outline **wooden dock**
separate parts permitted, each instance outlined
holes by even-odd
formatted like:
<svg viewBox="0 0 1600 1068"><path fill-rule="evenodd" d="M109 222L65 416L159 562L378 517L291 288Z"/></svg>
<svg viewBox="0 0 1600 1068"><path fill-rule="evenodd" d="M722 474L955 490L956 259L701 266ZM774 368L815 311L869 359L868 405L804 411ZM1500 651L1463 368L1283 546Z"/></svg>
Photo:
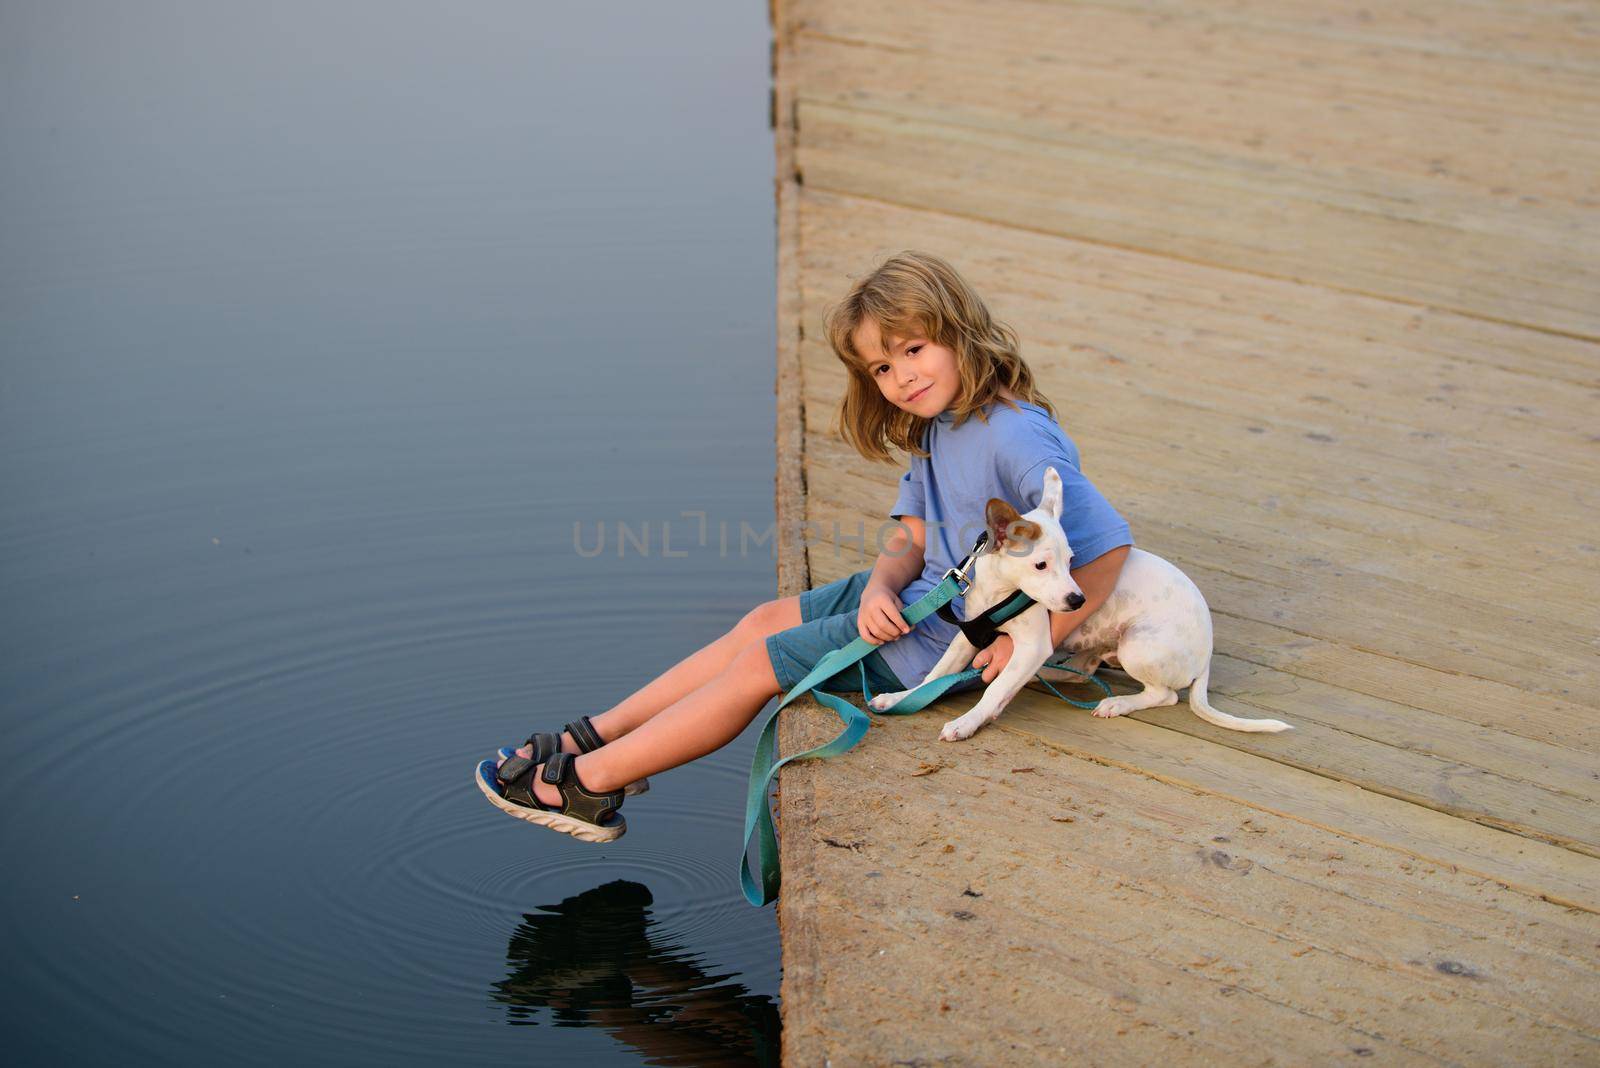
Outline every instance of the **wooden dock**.
<svg viewBox="0 0 1600 1068"><path fill-rule="evenodd" d="M778 225L779 522L874 531L901 469L864 463L829 433L844 377L819 328L824 307L884 255L911 246L949 257L1012 327L1096 483L1130 520L1137 543L1180 564L1210 599L1218 643L1210 695L1220 709L1295 723L1286 735L1243 735L1206 726L1182 705L1102 722L1031 689L968 743L940 743L937 728L971 701L951 700L915 717L886 717L845 757L787 768L781 779L784 1060L789 1066L1087 1064L1600 1064L1600 567L1600 4L1419 1L1352 6L1300 0L773 3ZM783 549L780 592L793 593L871 565L872 551L845 539ZM785 712L784 753L835 734L834 714L808 703Z"/></svg>

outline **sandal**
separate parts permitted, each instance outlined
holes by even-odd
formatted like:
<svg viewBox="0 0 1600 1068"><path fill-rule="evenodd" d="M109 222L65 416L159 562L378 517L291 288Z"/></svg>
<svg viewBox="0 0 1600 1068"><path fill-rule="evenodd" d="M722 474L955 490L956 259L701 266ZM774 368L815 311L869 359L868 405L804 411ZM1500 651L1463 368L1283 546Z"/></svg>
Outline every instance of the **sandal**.
<svg viewBox="0 0 1600 1068"><path fill-rule="evenodd" d="M562 807L545 806L533 793L533 775L537 765L527 758L513 757L497 770L491 760L480 762L473 779L491 802L510 815L591 842L609 842L621 837L626 832L626 822L618 810L623 802L624 790L596 794L583 787L576 774L573 755L559 752L548 757L541 774L543 781L556 787L562 798Z"/></svg>
<svg viewBox="0 0 1600 1068"><path fill-rule="evenodd" d="M581 754L591 752L605 744L587 716L580 716L577 720L566 725L562 730L571 735ZM560 751L560 733L533 733L523 744L533 748L533 761L536 765L545 763L550 755ZM624 792L629 797L649 791L649 782L646 777L625 785ZM502 747L497 752L502 761L516 757L515 747Z"/></svg>

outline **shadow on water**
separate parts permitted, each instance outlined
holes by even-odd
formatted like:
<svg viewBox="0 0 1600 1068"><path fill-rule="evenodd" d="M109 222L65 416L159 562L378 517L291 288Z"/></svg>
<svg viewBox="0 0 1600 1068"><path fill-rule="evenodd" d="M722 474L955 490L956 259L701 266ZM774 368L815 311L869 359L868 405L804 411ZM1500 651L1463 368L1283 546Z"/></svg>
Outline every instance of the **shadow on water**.
<svg viewBox="0 0 1600 1068"><path fill-rule="evenodd" d="M661 934L651 915L652 895L645 885L620 878L524 915L507 946L508 977L493 984L491 998L505 1006L509 1022L519 1025L598 1028L643 1055L652 1064L777 1066L781 1023L777 1004L768 996L752 994L727 974L707 975L698 958Z"/></svg>

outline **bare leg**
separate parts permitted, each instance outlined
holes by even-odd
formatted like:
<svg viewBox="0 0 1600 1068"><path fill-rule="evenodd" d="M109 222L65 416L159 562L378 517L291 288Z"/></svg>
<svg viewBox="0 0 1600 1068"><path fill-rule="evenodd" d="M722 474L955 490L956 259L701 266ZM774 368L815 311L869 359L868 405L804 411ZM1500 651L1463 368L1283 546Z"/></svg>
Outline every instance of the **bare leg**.
<svg viewBox="0 0 1600 1068"><path fill-rule="evenodd" d="M730 664L738 653L751 643L763 643L769 635L800 625L799 596L789 596L757 605L725 634L683 660L607 711L591 717L591 723L604 741L611 742L629 733L669 706L709 681ZM579 750L570 734L561 734L561 751L576 754ZM525 757L531 755L531 747L524 746L518 752Z"/></svg>
<svg viewBox="0 0 1600 1068"><path fill-rule="evenodd" d="M719 672L707 682L654 715L635 730L590 753L578 757L574 764L580 784L592 792L604 792L622 789L627 783L683 764L714 751L734 739L781 689L762 640L747 645ZM543 804L560 804L556 788L534 776L534 793Z"/></svg>
<svg viewBox="0 0 1600 1068"><path fill-rule="evenodd" d="M751 644L763 644L769 635L801 624L798 595L762 603L750 611L734 628L679 663L616 705L591 720L600 736L609 742L631 732L723 671L741 651Z"/></svg>

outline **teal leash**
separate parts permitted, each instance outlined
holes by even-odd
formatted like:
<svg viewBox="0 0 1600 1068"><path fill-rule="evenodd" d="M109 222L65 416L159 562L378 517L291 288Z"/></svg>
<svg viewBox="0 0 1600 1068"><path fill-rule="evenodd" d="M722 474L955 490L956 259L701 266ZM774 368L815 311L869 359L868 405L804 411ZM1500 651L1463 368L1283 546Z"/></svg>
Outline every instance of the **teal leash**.
<svg viewBox="0 0 1600 1068"><path fill-rule="evenodd" d="M879 646L860 637L847 645L824 655L807 675L790 690L765 721L757 740L748 788L743 851L740 862L740 880L747 902L760 908L776 899L781 885L780 858L768 794L772 780L784 765L796 760L837 756L851 749L869 730L870 717L849 701L815 687L855 663L860 669L863 695L869 703L874 696L868 687L864 658ZM830 742L776 761L776 721L782 709L807 692L839 714L844 729ZM910 692L891 709L878 713L885 715L908 715L922 710L952 688L982 675L983 669L973 668L927 681ZM953 599L959 591L956 580L967 578L959 569L951 569L933 589L902 611L903 618L913 627ZM1111 697L1111 690L1101 679L1061 663L1047 663L1040 668L1050 667L1086 677ZM1081 708L1093 708L1099 702L1079 702L1066 697L1036 673L1035 678L1062 700ZM757 875L752 875L749 856L752 837L757 843ZM1008 618L1025 607L1014 597L1003 618Z"/></svg>
<svg viewBox="0 0 1600 1068"><path fill-rule="evenodd" d="M868 730L871 721L865 713L839 696L816 690L815 699L836 711L845 727L831 742L776 761L776 722L782 709L832 676L865 658L878 645L859 637L847 645L824 655L807 675L790 690L765 721L756 743L747 795L744 846L740 860L740 879L747 901L760 908L776 898L781 883L777 843L768 797L771 780L785 764L802 759L834 756L850 750ZM958 594L957 573L953 568L933 589L902 611L905 621L914 626ZM957 684L961 675L950 675L926 684L918 690L936 690L940 693ZM751 838L756 838L758 876L751 875L749 854ZM938 695L930 693L923 705Z"/></svg>
<svg viewBox="0 0 1600 1068"><path fill-rule="evenodd" d="M1096 675L1081 671L1064 662L1047 662L1040 667L1041 671L1047 668L1066 671L1079 676L1084 681L1093 683L1100 687L1107 698L1113 696L1109 686ZM1035 679L1059 699L1080 709L1095 709L1100 701L1079 701L1067 697L1036 672ZM859 664L861 675L863 693L869 705L874 696L869 689L864 661ZM941 678L957 678L960 682L982 675L983 669L968 669L955 676L946 676ZM892 715L905 714L898 703L894 708L876 712L880 715ZM920 707L909 711L921 711Z"/></svg>

